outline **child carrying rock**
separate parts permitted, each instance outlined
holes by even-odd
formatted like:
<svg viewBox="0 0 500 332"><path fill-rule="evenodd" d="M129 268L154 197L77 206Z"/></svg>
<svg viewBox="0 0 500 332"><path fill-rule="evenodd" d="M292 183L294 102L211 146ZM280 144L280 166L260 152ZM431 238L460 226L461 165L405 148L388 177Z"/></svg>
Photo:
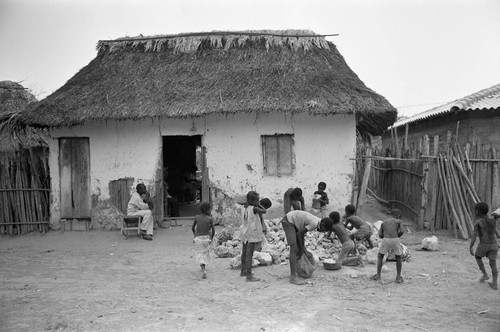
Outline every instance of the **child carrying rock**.
<svg viewBox="0 0 500 332"><path fill-rule="evenodd" d="M260 281L260 278L255 277L252 273L252 267L253 255L255 248L263 239L263 227L261 219L261 215L267 212L267 210L259 204L260 195L254 191L249 191L247 194L247 203L245 204L242 219L241 235L240 237L243 245L241 259L241 276L245 276L248 282Z"/></svg>

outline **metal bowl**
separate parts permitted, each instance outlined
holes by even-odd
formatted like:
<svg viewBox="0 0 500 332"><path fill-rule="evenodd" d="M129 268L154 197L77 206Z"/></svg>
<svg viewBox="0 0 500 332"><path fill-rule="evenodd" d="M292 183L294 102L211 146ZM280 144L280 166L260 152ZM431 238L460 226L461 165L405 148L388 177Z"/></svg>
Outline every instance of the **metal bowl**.
<svg viewBox="0 0 500 332"><path fill-rule="evenodd" d="M332 259L328 259L323 261L323 267L327 270L337 270L341 269L341 265L339 265L337 264L337 260Z"/></svg>

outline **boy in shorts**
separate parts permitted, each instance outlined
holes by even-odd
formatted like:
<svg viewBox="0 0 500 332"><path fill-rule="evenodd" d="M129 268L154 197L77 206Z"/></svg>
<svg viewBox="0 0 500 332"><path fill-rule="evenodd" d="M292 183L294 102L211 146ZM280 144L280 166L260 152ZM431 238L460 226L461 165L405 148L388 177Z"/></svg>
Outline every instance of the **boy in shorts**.
<svg viewBox="0 0 500 332"><path fill-rule="evenodd" d="M355 246L353 240L351 240L344 226L340 221L340 215L338 211L334 211L329 214L330 223L334 224L332 225L332 231L337 237L342 244L342 248L337 260L337 267L340 269L342 265L351 266L355 266L359 265L364 266L363 260L361 256L357 254L353 257L348 257L351 253L355 252ZM326 235L329 236L329 234Z"/></svg>
<svg viewBox="0 0 500 332"><path fill-rule="evenodd" d="M401 221L402 213L398 208L391 211L392 217L384 221L381 226L379 232L379 236L382 240L377 259L377 273L370 278L376 280L380 280L384 256L391 250L393 251L395 255L397 272L396 281L398 283L403 283L403 279L401 275L402 265L402 254L400 238L404 233Z"/></svg>
<svg viewBox="0 0 500 332"><path fill-rule="evenodd" d="M474 224L474 228L470 244L470 251L471 255L475 256L476 261L483 275L480 279L480 283L490 279L485 269L482 258L486 256L489 260L489 264L492 271L492 282L488 282L492 289L497 290L498 268L497 270L496 260L498 253L498 245L496 236L500 237L500 233L496 228L496 224L495 220L487 215L489 208L487 204L482 202L475 204L474 208L477 219ZM479 243L474 253L473 248L477 236L479 239Z"/></svg>

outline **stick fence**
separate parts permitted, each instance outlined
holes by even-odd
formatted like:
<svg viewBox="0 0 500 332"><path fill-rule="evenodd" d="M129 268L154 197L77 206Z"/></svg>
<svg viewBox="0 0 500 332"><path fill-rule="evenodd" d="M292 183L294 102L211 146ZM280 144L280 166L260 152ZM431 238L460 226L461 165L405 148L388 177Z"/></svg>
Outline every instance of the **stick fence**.
<svg viewBox="0 0 500 332"><path fill-rule="evenodd" d="M35 231L44 232L49 231L50 199L50 187L48 161L48 152L44 149L32 149L15 152L15 155L11 154L0 157L0 234L5 235L19 235Z"/></svg>

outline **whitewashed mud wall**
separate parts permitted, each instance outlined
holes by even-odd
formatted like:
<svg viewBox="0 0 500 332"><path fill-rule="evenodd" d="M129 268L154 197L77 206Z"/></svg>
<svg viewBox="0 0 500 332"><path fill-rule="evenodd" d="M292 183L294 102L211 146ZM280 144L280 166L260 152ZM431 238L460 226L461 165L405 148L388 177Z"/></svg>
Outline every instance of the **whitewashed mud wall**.
<svg viewBox="0 0 500 332"><path fill-rule="evenodd" d="M330 200L329 209L334 210L342 210L345 205L350 203L353 180L354 162L356 144L354 115L340 115L324 117L311 117L306 115L286 116L282 114L262 115L253 113L226 116L215 116L186 121L174 120L162 120L161 125L162 135L202 135L203 144L207 151L207 161L212 189L213 215L221 222L225 224L239 223L239 212L232 198L236 195L246 194L250 190L254 190L271 199L274 205L269 212L269 217L283 216L283 192L290 187L302 187L307 208L311 208L313 195L319 181L327 182L327 190ZM294 134L295 146L294 146L296 166L294 176L269 176L264 174L261 135L271 135L276 134Z"/></svg>
<svg viewBox="0 0 500 332"><path fill-rule="evenodd" d="M233 201L233 196L245 194L252 189L271 199L274 204L267 217L282 216L283 193L287 188L299 186L303 189L307 209L311 208L312 195L320 181L326 182L330 201L329 210L341 210L350 202L353 180L354 160L356 145L354 115L341 115L322 117L312 117L305 115L288 116L283 114L266 115L251 113L231 116L215 116L193 119L172 119L89 123L83 126L53 130L50 145L50 165L52 184L51 226L57 229L60 218L60 204L58 152L58 137L88 137L90 142L91 192L93 204L92 221L93 228L115 229L119 222L120 214L109 202L109 183L120 178L134 178L133 191L137 183L144 182L154 194L154 182L158 169L162 167L162 136L173 135L200 135L207 152L206 156L212 190L213 215L222 224L238 224L240 217L237 204ZM264 174L261 135L294 134L295 171L293 176L269 176Z"/></svg>
<svg viewBox="0 0 500 332"><path fill-rule="evenodd" d="M92 228L97 229L114 229L120 224L120 213L109 202L109 185L110 181L122 178L133 178L134 182L131 191L135 190L135 185L143 181L150 190L154 190L154 180L161 154L161 137L158 130L158 123L150 121L94 122L79 127L57 129L51 132L50 153L50 164L52 196L51 203L51 228L59 229L60 212L59 151L58 137L88 137L90 146L90 160L91 192L93 205L92 212Z"/></svg>

